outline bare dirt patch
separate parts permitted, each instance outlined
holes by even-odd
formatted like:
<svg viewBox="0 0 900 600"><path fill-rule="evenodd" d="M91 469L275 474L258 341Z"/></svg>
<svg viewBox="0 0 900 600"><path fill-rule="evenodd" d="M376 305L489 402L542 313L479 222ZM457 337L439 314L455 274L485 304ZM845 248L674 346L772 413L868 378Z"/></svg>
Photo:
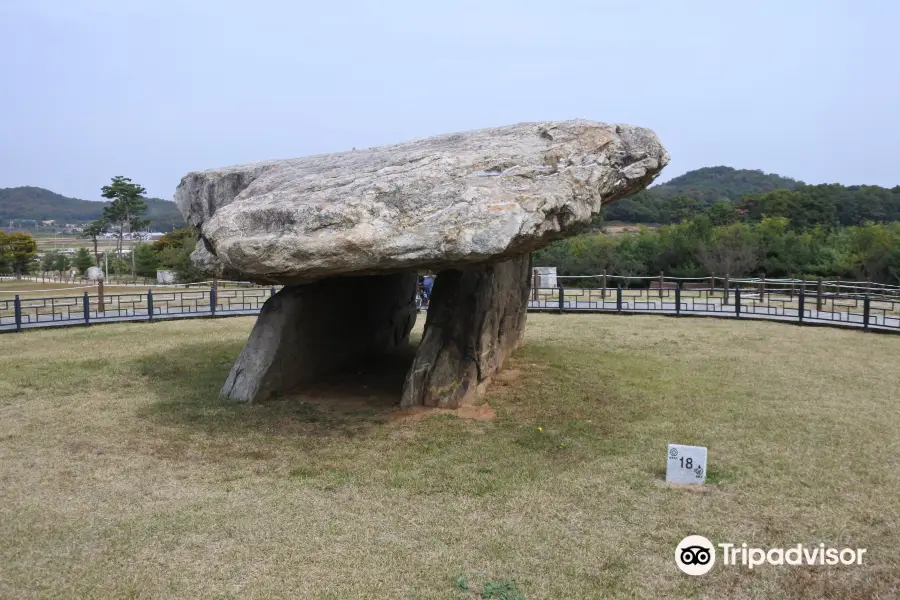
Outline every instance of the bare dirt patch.
<svg viewBox="0 0 900 600"><path fill-rule="evenodd" d="M414 422L418 422L437 415L452 415L462 420L477 421L491 421L497 416L493 408L487 404L481 404L479 405L466 405L456 409L437 408L425 407L413 407L408 409L395 411L392 415L392 421L407 423Z"/></svg>

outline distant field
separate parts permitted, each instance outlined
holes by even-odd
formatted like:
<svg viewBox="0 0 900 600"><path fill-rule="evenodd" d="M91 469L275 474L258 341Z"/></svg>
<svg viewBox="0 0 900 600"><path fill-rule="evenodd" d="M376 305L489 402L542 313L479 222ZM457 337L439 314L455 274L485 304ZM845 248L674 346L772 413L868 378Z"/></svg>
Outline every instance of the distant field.
<svg viewBox="0 0 900 600"><path fill-rule="evenodd" d="M900 337L766 323L603 315L529 315L525 343L489 389L484 407L458 412L402 412L394 408L412 351L336 377L310 390L257 406L224 405L216 396L255 319L250 318L114 325L0 336L0 511L0 598L154 598L507 600L732 598L742 600L894 599L900 590L900 412L898 408ZM868 549L863 566L727 568L719 564L705 577L682 576L674 564L674 546L688 534L763 547L834 545ZM665 452L669 441L709 446L708 485L690 490L664 484Z"/></svg>
<svg viewBox="0 0 900 600"><path fill-rule="evenodd" d="M616 222L605 223L603 227L603 232L612 235L637 232L642 229L655 230L659 228L659 225L636 224Z"/></svg>
<svg viewBox="0 0 900 600"><path fill-rule="evenodd" d="M58 250L73 248L89 248L93 253L93 244L91 240L78 237L69 236L35 235L39 251ZM116 240L99 240L98 245L99 251L110 251L116 248ZM126 240L125 246L127 249L128 243Z"/></svg>

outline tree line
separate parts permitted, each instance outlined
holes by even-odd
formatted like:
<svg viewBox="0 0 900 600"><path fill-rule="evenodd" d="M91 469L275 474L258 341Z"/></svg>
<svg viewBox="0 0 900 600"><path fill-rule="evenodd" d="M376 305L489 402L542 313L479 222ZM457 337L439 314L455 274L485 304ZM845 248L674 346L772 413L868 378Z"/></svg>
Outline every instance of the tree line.
<svg viewBox="0 0 900 600"><path fill-rule="evenodd" d="M558 275L596 275L605 270L609 274L628 276L664 275L678 277L704 277L714 274L736 277L763 276L774 278L793 278L837 277L900 285L900 222L863 224L846 227L828 227L821 225L801 228L785 216L762 216L757 223L737 219L734 214L723 209L719 215L706 213L655 229L645 228L634 234L612 235L594 232L558 241L534 254L534 265L539 266L556 266Z"/></svg>
<svg viewBox="0 0 900 600"><path fill-rule="evenodd" d="M837 184L807 185L799 184L792 189L781 189L758 193L743 194L732 199L724 199L714 194L680 195L673 196L662 194L652 188L614 203L603 212L603 220L650 224L674 224L705 213L713 206L718 206L720 210L732 210L749 222L759 222L763 216L777 216L789 218L792 228L802 229L819 225L827 227L862 225L867 222L890 222L900 220L900 186L889 189L877 186L845 186Z"/></svg>
<svg viewBox="0 0 900 600"><path fill-rule="evenodd" d="M535 254L536 265L557 266L561 275L593 275L605 269L611 274L638 276L656 275L661 271L670 276L705 277L713 274L738 276L799 277L840 277L900 285L900 186L889 189L877 186L807 185L798 181L756 171L740 171L724 167L697 170L614 203L594 219L593 230L603 232L605 223L616 221L664 224L659 229L646 228L634 235L607 236L596 233L561 241Z"/></svg>
<svg viewBox="0 0 900 600"><path fill-rule="evenodd" d="M37 254L37 244L33 237L27 233L17 232L9 234L0 231L0 274L24 274L29 272L33 265L33 261Z"/></svg>
<svg viewBox="0 0 900 600"><path fill-rule="evenodd" d="M57 272L62 276L74 269L82 276L91 266L98 266L120 276L129 274L133 277L155 278L157 269L173 270L180 282L199 281L203 276L189 260L197 241L196 233L189 228L177 229L164 235L154 243L139 243L133 246L127 258L124 249L125 232L136 232L148 224L145 189L125 176L112 177L111 184L101 187L101 195L110 201L103 206L102 215L85 227L82 236L92 242L93 254L86 248L79 248L72 258L58 251L47 251L38 259L38 245L30 234L22 232L7 234L0 231L0 274L25 275L36 271ZM101 260L99 242L108 233L113 233L116 244L114 258Z"/></svg>
<svg viewBox="0 0 900 600"><path fill-rule="evenodd" d="M196 232L188 228L182 228L166 234L154 242L136 244L132 250L134 256L128 258L116 256L107 261L102 260L99 255L93 256L87 248L79 248L72 258L57 251L47 251L41 258L40 262L30 262L30 269L22 273L40 270L44 272L56 272L62 277L73 269L77 271L79 276L84 276L89 268L95 266L101 267L106 275L127 276L155 279L159 269L174 271L178 282L187 283L204 280L203 274L191 263L190 256L197 242Z"/></svg>

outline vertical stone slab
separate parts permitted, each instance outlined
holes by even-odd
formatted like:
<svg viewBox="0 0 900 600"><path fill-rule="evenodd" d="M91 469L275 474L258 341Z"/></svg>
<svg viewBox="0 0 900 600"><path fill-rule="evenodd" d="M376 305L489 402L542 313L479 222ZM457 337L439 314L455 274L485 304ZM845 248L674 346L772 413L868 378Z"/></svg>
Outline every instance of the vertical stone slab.
<svg viewBox="0 0 900 600"><path fill-rule="evenodd" d="M251 333L247 344L236 361L221 391L222 398L237 402L258 402L311 382L366 356L390 351L406 344L417 315L414 298L417 276L415 271L389 275L341 277L323 280L311 284L285 287L266 302Z"/></svg>
<svg viewBox="0 0 900 600"><path fill-rule="evenodd" d="M498 263L438 272L421 343L407 377L401 401L401 407L422 406L456 408L480 396L489 380L501 367L507 356L520 345L523 338L530 282L530 256L525 254Z"/></svg>

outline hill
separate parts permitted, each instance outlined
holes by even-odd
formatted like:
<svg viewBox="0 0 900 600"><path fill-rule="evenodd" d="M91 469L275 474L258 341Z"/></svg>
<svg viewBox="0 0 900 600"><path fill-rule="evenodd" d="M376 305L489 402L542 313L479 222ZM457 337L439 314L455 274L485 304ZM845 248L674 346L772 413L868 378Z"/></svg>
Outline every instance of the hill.
<svg viewBox="0 0 900 600"><path fill-rule="evenodd" d="M43 188L30 187L0 188L0 222L19 219L52 220L59 222L85 222L94 220L100 217L107 202L92 201L66 197ZM184 226L184 221L174 202L158 198L147 198L147 218L151 220L150 227L156 230L165 231Z"/></svg>
<svg viewBox="0 0 900 600"><path fill-rule="evenodd" d="M617 202L608 208L605 217L607 221L620 221L636 223L663 223L678 222L682 218L720 201L732 201L742 196L753 194L763 194L779 190L795 190L805 184L801 181L775 174L767 174L760 170L736 169L724 166L702 168L688 172L669 181L652 187L635 195Z"/></svg>
<svg viewBox="0 0 900 600"><path fill-rule="evenodd" d="M704 204L712 204L718 201L729 201L748 194L759 194L781 189L793 190L805 184L801 181L775 174L767 174L760 170L736 169L724 166L702 168L688 172L669 181L652 187L648 190L654 197L666 199L681 196L688 196Z"/></svg>
<svg viewBox="0 0 900 600"><path fill-rule="evenodd" d="M900 221L900 185L891 189L867 185L816 184L812 185L790 178L755 170L741 170L720 166L695 170L621 200L605 209L602 219L608 222L671 224L706 213L716 225L739 219L757 223L765 216L784 217L790 220L792 228L803 229L819 225L828 226L861 225L869 221L879 223Z"/></svg>

